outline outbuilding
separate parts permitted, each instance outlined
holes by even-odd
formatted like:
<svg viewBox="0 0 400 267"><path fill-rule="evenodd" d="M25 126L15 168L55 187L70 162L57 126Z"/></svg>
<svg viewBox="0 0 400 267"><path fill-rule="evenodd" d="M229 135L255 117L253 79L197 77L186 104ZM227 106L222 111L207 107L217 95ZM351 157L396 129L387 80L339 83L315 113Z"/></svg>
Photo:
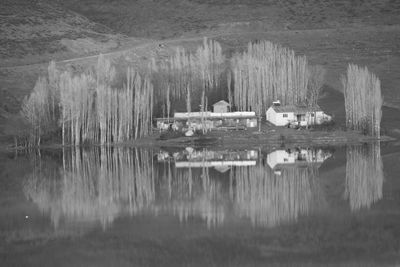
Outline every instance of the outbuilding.
<svg viewBox="0 0 400 267"><path fill-rule="evenodd" d="M223 100L222 100L220 101L219 101L214 104L213 105L213 112L216 113L225 113L229 111L230 105L229 103Z"/></svg>

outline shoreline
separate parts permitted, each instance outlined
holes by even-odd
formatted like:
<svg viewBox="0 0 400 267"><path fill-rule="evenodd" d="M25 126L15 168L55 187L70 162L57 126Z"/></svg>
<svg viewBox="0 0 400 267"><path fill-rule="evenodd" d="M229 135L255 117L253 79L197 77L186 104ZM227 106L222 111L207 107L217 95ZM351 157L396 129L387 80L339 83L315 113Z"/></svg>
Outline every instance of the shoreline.
<svg viewBox="0 0 400 267"><path fill-rule="evenodd" d="M337 146L351 144L378 142L389 142L399 140L389 136L382 136L378 138L371 136L367 136L355 131L349 131L335 130L331 131L313 130L298 130L283 128L267 130L259 132L255 130L212 131L203 135L198 135L190 137L183 136L162 140L159 133L146 137L130 141L119 143L105 144L107 145L94 144L79 146L79 148L104 147L152 147L156 148L161 147L208 147L212 146L217 147L243 148L260 147L267 147L304 146ZM70 148L75 147L68 145L63 147L60 143L45 143L40 146L27 147L19 147L15 148L12 144L5 144L0 148L0 152L7 152L37 149L57 149Z"/></svg>

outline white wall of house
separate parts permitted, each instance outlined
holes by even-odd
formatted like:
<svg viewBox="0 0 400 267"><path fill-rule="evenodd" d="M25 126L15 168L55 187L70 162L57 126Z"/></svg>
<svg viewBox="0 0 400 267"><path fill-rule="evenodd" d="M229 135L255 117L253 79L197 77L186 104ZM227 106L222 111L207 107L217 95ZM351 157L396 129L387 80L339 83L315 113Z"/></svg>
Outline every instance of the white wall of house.
<svg viewBox="0 0 400 267"><path fill-rule="evenodd" d="M290 121L292 121L296 119L295 116L293 112L285 113L278 113L271 107L267 110L266 115L266 120L277 126L283 126L287 125Z"/></svg>

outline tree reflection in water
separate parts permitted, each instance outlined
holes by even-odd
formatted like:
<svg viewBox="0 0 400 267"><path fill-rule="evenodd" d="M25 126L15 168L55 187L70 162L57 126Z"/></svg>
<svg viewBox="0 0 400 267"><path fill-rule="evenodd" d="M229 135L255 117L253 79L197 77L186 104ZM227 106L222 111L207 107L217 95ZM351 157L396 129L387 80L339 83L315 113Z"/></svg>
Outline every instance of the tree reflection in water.
<svg viewBox="0 0 400 267"><path fill-rule="evenodd" d="M178 215L180 221L185 222L191 217L199 217L206 222L208 227L219 225L224 222L225 214L225 208L229 200L224 196L222 183L215 179L210 178L209 169L205 167L197 168L174 168L170 161L158 167L164 170L163 174L159 180L160 188L159 186L157 201L156 207L166 212L170 211L174 214Z"/></svg>
<svg viewBox="0 0 400 267"><path fill-rule="evenodd" d="M300 215L306 215L319 208L325 204L324 195L320 187L318 180L318 165L311 164L303 166L296 165L284 167L279 172L275 172L267 165L259 164L256 168L246 167L239 167L235 169L231 176L232 198L239 213L243 216L249 217L254 225L259 225L271 227L279 225L283 223L295 222Z"/></svg>
<svg viewBox="0 0 400 267"><path fill-rule="evenodd" d="M235 151L226 150L220 151L187 149L181 152L157 154L148 149L108 148L99 148L88 150L72 149L64 152L61 164L55 164L48 160L42 160L38 156L35 164L35 168L24 184L24 191L27 197L37 204L42 212L49 215L56 229L62 224L81 223L100 223L105 230L117 217L127 213L132 216L146 213L155 216L159 214L176 215L181 222L187 222L193 218L201 218L210 227L225 223L227 219L249 218L253 225L267 227L271 227L287 223L296 222L300 216L311 214L327 206L324 193L320 185L318 170L323 161L331 155L320 149L277 150L263 157L261 153L253 150ZM368 207L382 197L382 187L383 175L379 144L365 146L348 146L347 153L346 198L349 199L352 210ZM153 162L158 158L158 163Z"/></svg>
<svg viewBox="0 0 400 267"><path fill-rule="evenodd" d="M37 204L43 213L49 213L53 224L57 228L61 219L72 222L101 222L103 228L107 227L123 209L127 209L130 214L135 214L154 201L155 196L152 157L151 152L147 150L114 149L98 148L100 149L84 150L74 149L64 152L62 166L57 170L52 165L48 165L40 160L33 172L24 184L24 191L27 197Z"/></svg>
<svg viewBox="0 0 400 267"><path fill-rule="evenodd" d="M349 200L351 210L355 211L364 208L370 208L371 205L382 198L383 179L384 179L382 162L379 143L371 143L373 144L353 145L347 146L346 179L345 199Z"/></svg>

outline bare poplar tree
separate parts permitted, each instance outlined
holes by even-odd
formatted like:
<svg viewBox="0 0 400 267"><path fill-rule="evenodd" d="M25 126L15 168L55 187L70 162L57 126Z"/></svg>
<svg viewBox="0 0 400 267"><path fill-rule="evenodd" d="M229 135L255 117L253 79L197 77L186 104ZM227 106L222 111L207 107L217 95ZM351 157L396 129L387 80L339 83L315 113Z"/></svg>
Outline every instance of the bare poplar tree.
<svg viewBox="0 0 400 267"><path fill-rule="evenodd" d="M309 79L308 77L307 100L307 104L311 109L314 114L314 121L316 117L315 112L318 100L323 87L326 73L326 69L322 67L324 66L318 65L308 66Z"/></svg>
<svg viewBox="0 0 400 267"><path fill-rule="evenodd" d="M318 65L308 66L309 72L307 96L307 104L311 107L315 107L319 98L322 88L323 87L326 73L326 69L322 67L324 66Z"/></svg>
<svg viewBox="0 0 400 267"><path fill-rule="evenodd" d="M342 76L342 82L345 101L346 119L346 126L350 129L359 130L366 134L378 137L380 137L381 108L383 103L381 92L380 80L365 67L363 68L353 64L349 64L346 76Z"/></svg>
<svg viewBox="0 0 400 267"><path fill-rule="evenodd" d="M304 102L307 94L308 74L308 64L305 56L296 56L294 51L266 41L254 43L248 43L248 50L241 54L235 54L231 60L231 66L234 84L234 92L233 96L235 105L241 110L253 110L257 112L264 111L271 105L273 101L279 99L284 104L298 104Z"/></svg>

